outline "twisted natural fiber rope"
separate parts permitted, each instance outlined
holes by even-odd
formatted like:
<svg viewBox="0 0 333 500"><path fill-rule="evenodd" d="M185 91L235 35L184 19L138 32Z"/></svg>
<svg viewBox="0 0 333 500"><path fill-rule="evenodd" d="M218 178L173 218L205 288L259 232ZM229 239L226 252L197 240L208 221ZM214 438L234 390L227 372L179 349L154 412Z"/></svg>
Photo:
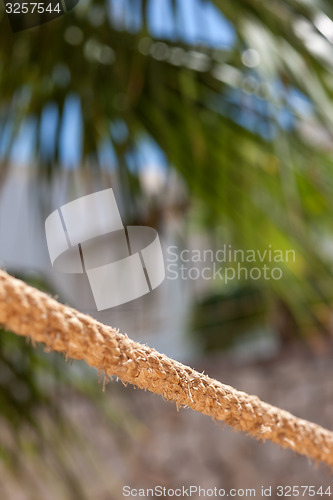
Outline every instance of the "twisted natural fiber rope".
<svg viewBox="0 0 333 500"><path fill-rule="evenodd" d="M197 372L148 347L135 342L113 329L98 322L90 317L63 305L41 292L12 277L5 272L0 271L0 323L17 334L30 337L37 342L42 342L50 349L66 353L70 358L83 359L90 365L102 370L109 376L118 376L123 382L127 382L160 395L178 405L185 405L215 419L223 421L238 430L244 431L259 439L268 439L284 447L290 448L299 453L333 466L333 433L313 423L300 419L285 411L260 401L257 397L248 395Z"/></svg>

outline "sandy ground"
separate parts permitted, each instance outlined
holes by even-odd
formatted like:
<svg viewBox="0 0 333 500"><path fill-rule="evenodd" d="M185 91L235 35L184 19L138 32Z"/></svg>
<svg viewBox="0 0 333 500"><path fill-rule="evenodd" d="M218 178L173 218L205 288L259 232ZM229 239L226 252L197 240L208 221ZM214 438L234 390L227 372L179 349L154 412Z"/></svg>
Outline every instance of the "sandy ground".
<svg viewBox="0 0 333 500"><path fill-rule="evenodd" d="M306 458L295 455L292 451L282 450L270 443L259 443L250 438L215 423L207 417L188 409L177 410L175 406L154 395L115 382L108 384L98 403L94 403L66 388L56 395L70 425L66 435L57 431L48 415L40 415L45 439L39 447L31 446L28 427L17 464L10 470L4 462L0 462L0 497L9 500L54 500L71 498L101 500L122 499L124 486L136 489L159 486L172 489L193 486L209 489L224 489L227 495L231 489L255 489L257 499L261 497L261 486L272 487L271 498L282 498L277 495L279 485L323 487L323 492L332 482L332 473L323 466L315 466ZM329 428L333 428L333 360L327 357L314 359L291 356L271 363L244 366L216 358L200 363L197 368L241 390L257 395L262 399ZM192 498L203 498L203 493L193 493ZM240 490L235 498L246 497ZM10 439L3 430L1 439ZM126 498L135 498L134 491ZM307 491L303 498L311 498ZM149 498L159 498L156 493ZM161 498L171 498L167 493Z"/></svg>

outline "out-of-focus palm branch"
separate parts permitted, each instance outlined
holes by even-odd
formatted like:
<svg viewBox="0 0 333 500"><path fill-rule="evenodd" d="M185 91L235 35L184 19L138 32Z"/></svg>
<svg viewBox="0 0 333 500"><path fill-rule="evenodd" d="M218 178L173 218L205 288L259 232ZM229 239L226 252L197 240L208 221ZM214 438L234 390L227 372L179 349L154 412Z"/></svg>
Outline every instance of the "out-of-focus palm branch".
<svg viewBox="0 0 333 500"><path fill-rule="evenodd" d="M134 158L142 137L150 136L164 152L170 165L182 174L194 199L201 201L210 221L226 226L233 242L243 248L265 248L268 242L277 248L296 248L297 262L286 269L286 277L280 282L262 283L266 287L274 288L294 309L299 318L306 316L310 322L316 314L316 307L308 308L308 304L320 304L319 323L329 310L323 314L323 304L329 306L331 299L329 285L332 275L330 263L324 258L320 241L330 232L332 217L332 165L330 148L320 148L300 132L305 118L290 96L298 90L311 104L313 119L330 138L333 129L332 86L332 7L329 2L283 1L266 2L255 0L214 1L216 8L232 23L237 37L231 48L218 49L202 43L197 45L186 43L183 39L161 40L153 37L147 22L147 12L152 2L127 1L128 9L142 8L141 28L133 32L118 27L109 16L110 4L102 2L82 2L68 15L40 27L12 35L5 13L1 13L0 50L0 126L7 143L3 145L3 169L7 168L11 147L23 122L29 117L36 128L35 159L36 175L51 177L61 168L61 138L65 103L70 95L79 98L82 115L82 168L89 166L101 171L98 152L102 144L110 143L115 151L116 167L122 183L131 186L137 172L128 166L128 154ZM49 145L41 132L43 111L51 105L58 111L57 130ZM242 56L247 48L255 49L261 62L253 68L246 65ZM115 140L110 128L114 122L125 123L129 133L121 140ZM171 2L175 25L182 31L178 1ZM285 126L281 118L284 114L290 117L290 124Z"/></svg>

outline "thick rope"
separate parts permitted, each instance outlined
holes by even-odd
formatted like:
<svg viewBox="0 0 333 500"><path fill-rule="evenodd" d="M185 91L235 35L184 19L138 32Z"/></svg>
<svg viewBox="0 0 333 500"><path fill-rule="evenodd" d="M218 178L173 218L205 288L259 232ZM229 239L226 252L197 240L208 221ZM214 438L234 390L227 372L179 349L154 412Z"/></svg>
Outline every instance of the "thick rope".
<svg viewBox="0 0 333 500"><path fill-rule="evenodd" d="M135 342L112 328L102 324L90 317L59 303L47 295L10 276L5 271L0 271L0 322L8 329L19 335L30 337L33 341L45 343L47 349L63 352L69 357L84 360L91 366L104 371L107 376L117 376L123 381L158 394L180 406L186 406L224 422L237 430L244 431L261 440L268 440L333 467L333 433L313 423L300 419L285 411L261 401L256 397L236 390L169 358L153 349Z"/></svg>

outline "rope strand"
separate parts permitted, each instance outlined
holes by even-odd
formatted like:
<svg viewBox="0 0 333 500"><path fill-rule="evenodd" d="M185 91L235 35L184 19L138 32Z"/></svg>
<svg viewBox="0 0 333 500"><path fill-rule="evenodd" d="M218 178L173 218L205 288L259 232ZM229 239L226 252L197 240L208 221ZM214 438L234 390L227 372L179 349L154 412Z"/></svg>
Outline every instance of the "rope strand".
<svg viewBox="0 0 333 500"><path fill-rule="evenodd" d="M244 393L199 373L191 368L171 359L151 348L133 341L113 328L102 324L94 319L60 303L54 299L0 270L0 323L18 335L30 337L33 341L44 343L47 349L65 353L69 358L85 360L87 364L105 372L107 376L117 376L125 383L129 383L160 395L179 406L186 406L227 424L260 440L268 440L333 467L333 433L318 425L296 417L288 412L261 401L258 397Z"/></svg>

